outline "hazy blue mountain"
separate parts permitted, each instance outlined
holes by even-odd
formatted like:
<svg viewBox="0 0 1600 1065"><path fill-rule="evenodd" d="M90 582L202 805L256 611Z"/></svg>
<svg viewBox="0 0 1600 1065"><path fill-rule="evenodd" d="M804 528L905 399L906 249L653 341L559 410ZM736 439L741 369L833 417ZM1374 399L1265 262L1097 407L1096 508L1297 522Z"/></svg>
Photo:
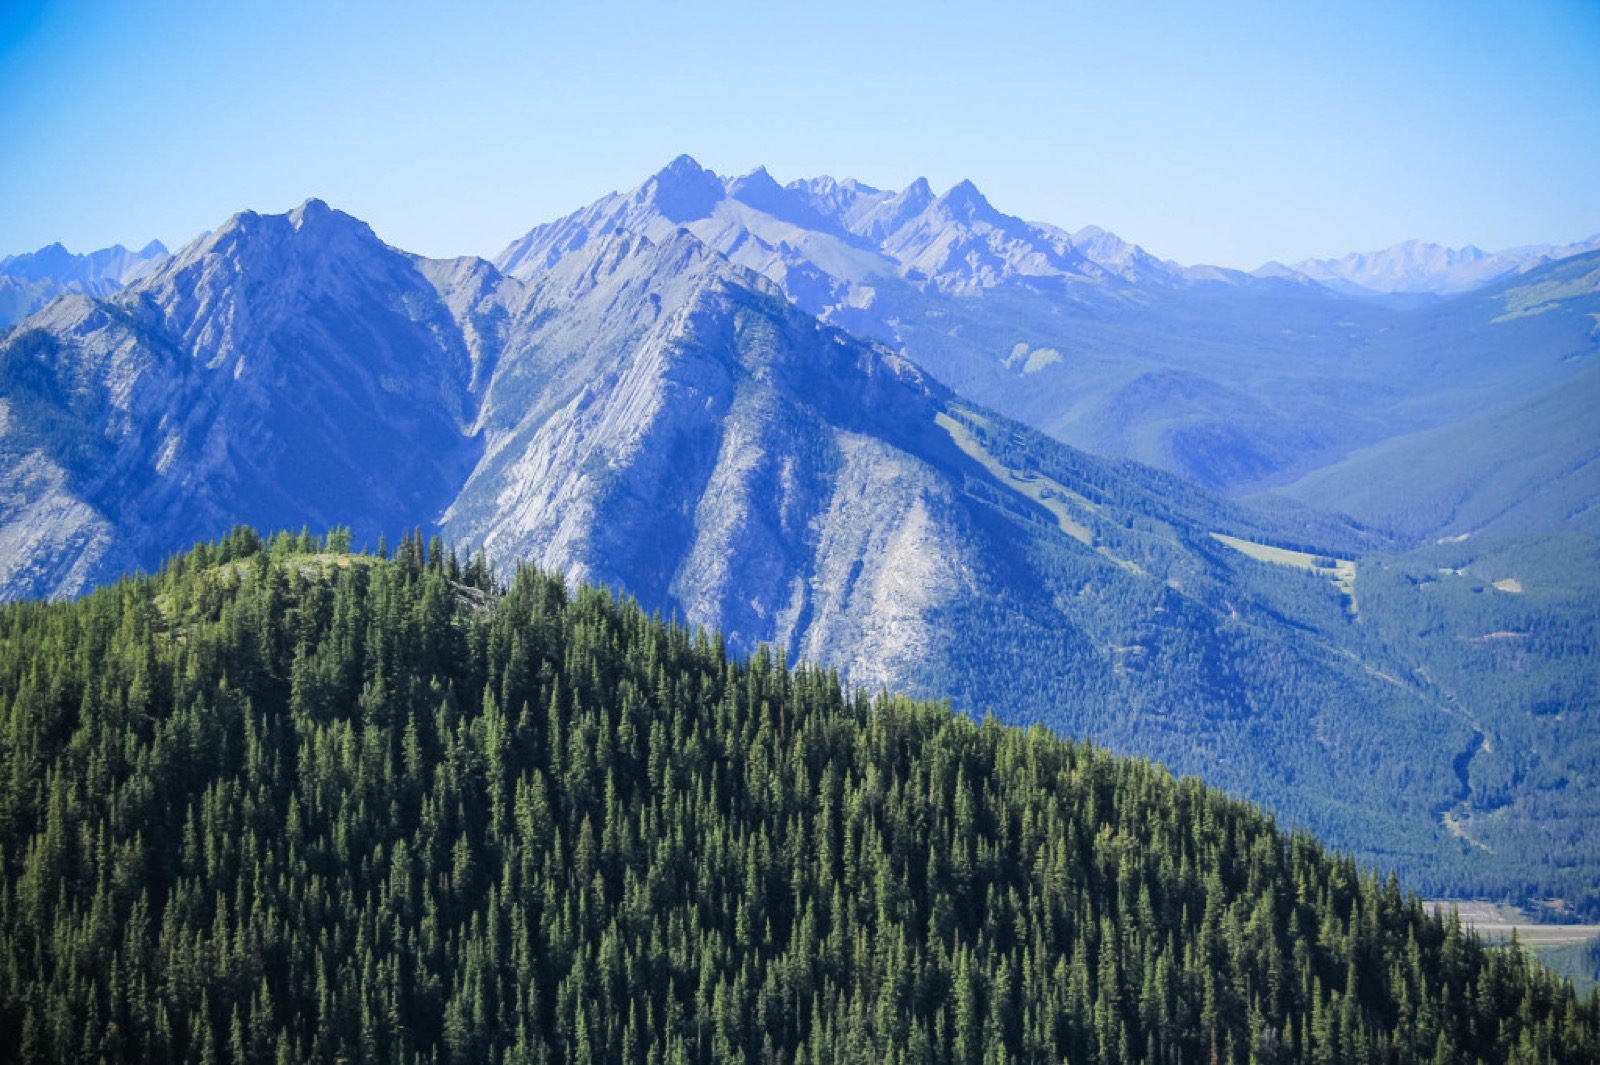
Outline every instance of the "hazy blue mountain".
<svg viewBox="0 0 1600 1065"><path fill-rule="evenodd" d="M170 253L160 241L152 241L136 253L118 245L86 254L72 254L58 242L32 253L8 256L0 260L0 329L11 325L41 307L56 295L71 293L104 296L153 271Z"/></svg>
<svg viewBox="0 0 1600 1065"><path fill-rule="evenodd" d="M1055 291L1076 282L1170 283L1213 279L1252 288L1258 280L1237 271L1186 267L1159 260L1096 226L1075 233L1009 216L993 207L971 182L962 181L940 196L921 178L898 193L825 177L779 185L763 167L737 178L721 178L686 156L681 157L628 193L614 193L561 220L536 227L501 253L496 265L512 276L526 277L587 242L619 228L659 240L681 226L730 259L776 280L803 309L820 314L835 306L868 305L878 296L873 280L900 278L937 291L968 294L1008 284L1043 286Z"/></svg>
<svg viewBox="0 0 1600 1065"><path fill-rule="evenodd" d="M1281 494L1325 509L1342 511L1420 540L1482 533L1527 536L1577 532L1600 534L1593 503L1600 490L1600 418L1600 329L1594 316L1600 301L1600 252L1566 259L1431 309L1405 316L1391 342L1433 357L1416 361L1414 381L1399 381L1412 393L1398 407L1424 410L1433 427L1398 435L1343 455L1281 489Z"/></svg>
<svg viewBox="0 0 1600 1065"><path fill-rule="evenodd" d="M1325 509L1340 511L1419 539L1479 535L1537 537L1564 531L1600 536L1600 434L1595 425L1600 412L1600 364L1583 375L1524 400L1443 427L1398 437L1359 451L1282 489L1282 494Z"/></svg>
<svg viewBox="0 0 1600 1065"><path fill-rule="evenodd" d="M0 274L32 280L56 280L65 284L76 283L86 286L96 286L107 282L119 287L151 272L170 252L159 240L154 240L135 253L119 244L87 254L73 254L58 242L32 253L8 256L0 260Z"/></svg>
<svg viewBox="0 0 1600 1065"><path fill-rule="evenodd" d="M1491 253L1470 245L1458 249L1416 240L1407 241L1379 251L1349 254L1337 259L1309 259L1284 267L1276 262L1267 264L1255 272L1260 276L1280 276L1286 269L1345 294L1364 297L1401 293L1445 296L1468 292L1511 275L1572 256L1600 250L1600 233L1588 239L1565 245L1536 245L1519 247Z"/></svg>

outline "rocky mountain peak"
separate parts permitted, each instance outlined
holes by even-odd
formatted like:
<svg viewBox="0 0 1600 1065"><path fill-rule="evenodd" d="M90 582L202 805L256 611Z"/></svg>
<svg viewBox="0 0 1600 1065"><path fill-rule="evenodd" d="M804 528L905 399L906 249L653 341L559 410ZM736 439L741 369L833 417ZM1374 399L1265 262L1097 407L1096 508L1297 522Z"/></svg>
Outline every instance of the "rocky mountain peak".
<svg viewBox="0 0 1600 1065"><path fill-rule="evenodd" d="M59 277L75 258L60 242L55 242L32 253L13 255L0 259L0 273L12 276L40 279L48 277Z"/></svg>
<svg viewBox="0 0 1600 1065"><path fill-rule="evenodd" d="M313 197L306 200L288 214L289 223L298 231L308 225L319 225L329 220L334 213L333 209L323 200Z"/></svg>
<svg viewBox="0 0 1600 1065"><path fill-rule="evenodd" d="M706 217L726 194L724 183L715 173L702 167L687 154L679 156L641 186L636 198L651 205L671 222L680 223Z"/></svg>
<svg viewBox="0 0 1600 1065"><path fill-rule="evenodd" d="M769 208L780 208L795 198L793 192L780 185L762 165L746 174L730 180L726 186L729 197L771 213L778 213Z"/></svg>
<svg viewBox="0 0 1600 1065"><path fill-rule="evenodd" d="M919 177L903 190L881 201L863 215L852 229L872 240L882 241L928 209L935 199L930 185L925 178Z"/></svg>
<svg viewBox="0 0 1600 1065"><path fill-rule="evenodd" d="M369 256L397 256L376 235L365 222L333 208L320 199L309 199L286 214L271 215L249 210L239 212L214 231L180 250L163 274L188 269L215 256L238 264L271 265L270 273L312 264L330 265L334 258L341 259L341 272L348 273Z"/></svg>
<svg viewBox="0 0 1600 1065"><path fill-rule="evenodd" d="M962 180L955 185L938 200L937 205L956 217L966 221L991 220L999 217L999 212L994 209L974 183L969 180Z"/></svg>

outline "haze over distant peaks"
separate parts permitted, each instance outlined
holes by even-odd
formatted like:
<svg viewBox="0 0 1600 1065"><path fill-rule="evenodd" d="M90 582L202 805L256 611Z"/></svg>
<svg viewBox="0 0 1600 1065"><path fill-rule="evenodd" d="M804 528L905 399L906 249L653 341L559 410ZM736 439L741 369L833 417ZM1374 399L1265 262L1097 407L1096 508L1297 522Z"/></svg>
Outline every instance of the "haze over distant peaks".
<svg viewBox="0 0 1600 1065"><path fill-rule="evenodd" d="M5 328L43 306L58 295L65 293L105 296L150 273L170 254L160 240L154 240L135 253L119 244L86 254L74 254L57 242L35 252L0 257L0 328Z"/></svg>
<svg viewBox="0 0 1600 1065"><path fill-rule="evenodd" d="M119 287L148 273L170 253L160 240L153 240L137 252L131 251L120 244L85 254L74 254L57 242L32 253L8 256L0 260L0 274L34 281L53 280L66 284L76 283L86 288L108 281Z"/></svg>
<svg viewBox="0 0 1600 1065"><path fill-rule="evenodd" d="M1276 262L1268 263L1255 272L1258 277L1282 276L1287 272L1298 273L1343 294L1359 296L1394 293L1448 295L1466 293L1513 274L1525 272L1543 264L1600 249L1600 234L1568 245L1531 245L1489 253L1473 245L1456 248L1412 239L1378 251L1353 253L1337 258L1303 260L1286 267Z"/></svg>

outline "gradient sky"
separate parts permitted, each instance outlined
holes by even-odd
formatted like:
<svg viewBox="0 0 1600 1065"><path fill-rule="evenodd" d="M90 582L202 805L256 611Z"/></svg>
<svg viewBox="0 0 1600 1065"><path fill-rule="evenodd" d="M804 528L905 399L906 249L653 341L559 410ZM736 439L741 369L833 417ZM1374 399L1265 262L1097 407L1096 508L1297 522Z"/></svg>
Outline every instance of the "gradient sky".
<svg viewBox="0 0 1600 1065"><path fill-rule="evenodd" d="M1410 237L1489 248L1580 239L1600 231L1600 2L1157 3L1146 0L990 4L814 2L499 4L301 2L297 0L0 0L0 255L61 241L74 251L159 238L176 246L243 208L278 212L315 195L368 221L387 242L428 255L495 254L529 227L638 182L684 151L724 175L766 165L780 181L826 173L896 188L923 174L940 190L968 176L1004 211L1073 228L1098 223L1166 258L1243 267L1382 247Z"/></svg>

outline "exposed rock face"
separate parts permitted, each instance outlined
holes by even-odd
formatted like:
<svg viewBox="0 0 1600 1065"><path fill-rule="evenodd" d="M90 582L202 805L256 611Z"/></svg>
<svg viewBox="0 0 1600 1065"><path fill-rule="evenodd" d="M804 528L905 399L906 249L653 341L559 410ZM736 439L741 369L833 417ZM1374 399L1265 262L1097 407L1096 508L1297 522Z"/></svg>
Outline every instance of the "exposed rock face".
<svg viewBox="0 0 1600 1065"><path fill-rule="evenodd" d="M790 306L773 286L737 268L685 232L659 243L624 233L591 241L530 281L481 418L487 454L444 519L451 536L503 558L519 558L628 589L652 604L672 604L691 622L721 627L737 646L769 639L792 654L837 663L865 682L890 683L920 665L931 647L927 614L958 595L977 592L978 543L947 476L924 457L939 400L917 370L889 352L828 328Z"/></svg>
<svg viewBox="0 0 1600 1065"><path fill-rule="evenodd" d="M179 545L242 521L268 528L350 524L372 536L401 516L437 514L448 503L472 459L474 443L462 433L472 416L469 355L459 328L409 259L380 243L365 225L313 201L287 216L240 215L108 300L64 296L20 325L0 350L0 371L11 416L0 436L38 486L49 482L58 520L75 522L72 542L84 542L82 557L59 566L13 559L7 594L73 594L135 561L148 567Z"/></svg>

